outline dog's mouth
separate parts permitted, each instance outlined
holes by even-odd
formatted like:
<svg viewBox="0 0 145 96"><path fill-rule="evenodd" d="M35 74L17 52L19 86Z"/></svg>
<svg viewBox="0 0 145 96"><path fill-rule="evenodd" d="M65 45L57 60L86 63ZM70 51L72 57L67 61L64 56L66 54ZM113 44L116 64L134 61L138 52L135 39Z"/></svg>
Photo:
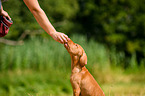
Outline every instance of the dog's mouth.
<svg viewBox="0 0 145 96"><path fill-rule="evenodd" d="M64 45L67 50L70 49L69 45L67 44L69 43L65 43Z"/></svg>

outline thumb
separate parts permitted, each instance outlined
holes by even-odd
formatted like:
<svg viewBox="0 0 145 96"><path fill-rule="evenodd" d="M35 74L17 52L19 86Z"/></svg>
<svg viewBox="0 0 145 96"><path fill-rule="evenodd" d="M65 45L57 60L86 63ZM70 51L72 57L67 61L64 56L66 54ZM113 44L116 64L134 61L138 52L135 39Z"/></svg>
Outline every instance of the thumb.
<svg viewBox="0 0 145 96"><path fill-rule="evenodd" d="M8 14L7 18L10 20L11 20L10 16Z"/></svg>

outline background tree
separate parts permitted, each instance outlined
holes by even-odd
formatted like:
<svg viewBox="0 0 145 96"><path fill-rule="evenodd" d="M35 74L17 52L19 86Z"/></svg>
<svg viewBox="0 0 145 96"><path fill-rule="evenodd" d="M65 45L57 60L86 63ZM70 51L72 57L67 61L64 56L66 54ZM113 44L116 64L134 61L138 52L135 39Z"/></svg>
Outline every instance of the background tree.
<svg viewBox="0 0 145 96"><path fill-rule="evenodd" d="M80 9L81 10L77 13L77 17L76 22L81 26L81 30L84 30L82 31L77 31L84 34L89 38L87 39L93 38L98 41L107 45L108 45L109 48L112 48L112 46L115 46L117 50L117 51L121 51L125 52L126 57L128 57L130 58L132 54L136 54L137 56L138 64L142 63L140 61L145 58L145 22L144 24L145 18L145 1L143 0L137 1L139 0L133 0L135 1L129 0L103 0L87 0L89 1L83 0L79 0L78 2ZM127 65L123 65L126 66L127 68Z"/></svg>

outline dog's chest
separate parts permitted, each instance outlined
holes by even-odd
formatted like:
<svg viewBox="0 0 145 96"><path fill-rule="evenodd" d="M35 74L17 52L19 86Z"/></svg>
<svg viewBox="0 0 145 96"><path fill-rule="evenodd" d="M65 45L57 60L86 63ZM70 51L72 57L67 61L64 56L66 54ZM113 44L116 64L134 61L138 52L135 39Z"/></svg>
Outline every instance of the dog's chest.
<svg viewBox="0 0 145 96"><path fill-rule="evenodd" d="M70 80L72 84L80 84L81 80L81 75L78 73L73 73L75 74L71 74Z"/></svg>
<svg viewBox="0 0 145 96"><path fill-rule="evenodd" d="M74 68L72 71L71 77L70 78L71 82L80 83L81 79L81 75L80 71L82 71L78 68Z"/></svg>
<svg viewBox="0 0 145 96"><path fill-rule="evenodd" d="M72 73L70 78L76 81L81 79L81 74L77 73L73 73L73 75Z"/></svg>

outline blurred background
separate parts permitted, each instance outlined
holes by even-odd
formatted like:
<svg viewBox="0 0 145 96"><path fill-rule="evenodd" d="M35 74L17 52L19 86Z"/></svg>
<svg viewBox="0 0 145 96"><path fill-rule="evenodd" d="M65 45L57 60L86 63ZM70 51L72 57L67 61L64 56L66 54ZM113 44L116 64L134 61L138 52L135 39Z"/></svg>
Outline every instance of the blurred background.
<svg viewBox="0 0 145 96"><path fill-rule="evenodd" d="M94 77L101 87L107 96L145 96L145 0L54 0L39 0L40 5L47 15L52 24L57 30L66 34L75 42L81 45L84 49L88 57L88 62L87 67L90 72ZM69 80L71 72L71 62L70 57L63 45L56 42L40 27L33 16L25 5L22 0L10 0L3 3L4 10L8 12L12 19L13 23L8 34L4 37L0 39L0 96L72 96L72 88Z"/></svg>

